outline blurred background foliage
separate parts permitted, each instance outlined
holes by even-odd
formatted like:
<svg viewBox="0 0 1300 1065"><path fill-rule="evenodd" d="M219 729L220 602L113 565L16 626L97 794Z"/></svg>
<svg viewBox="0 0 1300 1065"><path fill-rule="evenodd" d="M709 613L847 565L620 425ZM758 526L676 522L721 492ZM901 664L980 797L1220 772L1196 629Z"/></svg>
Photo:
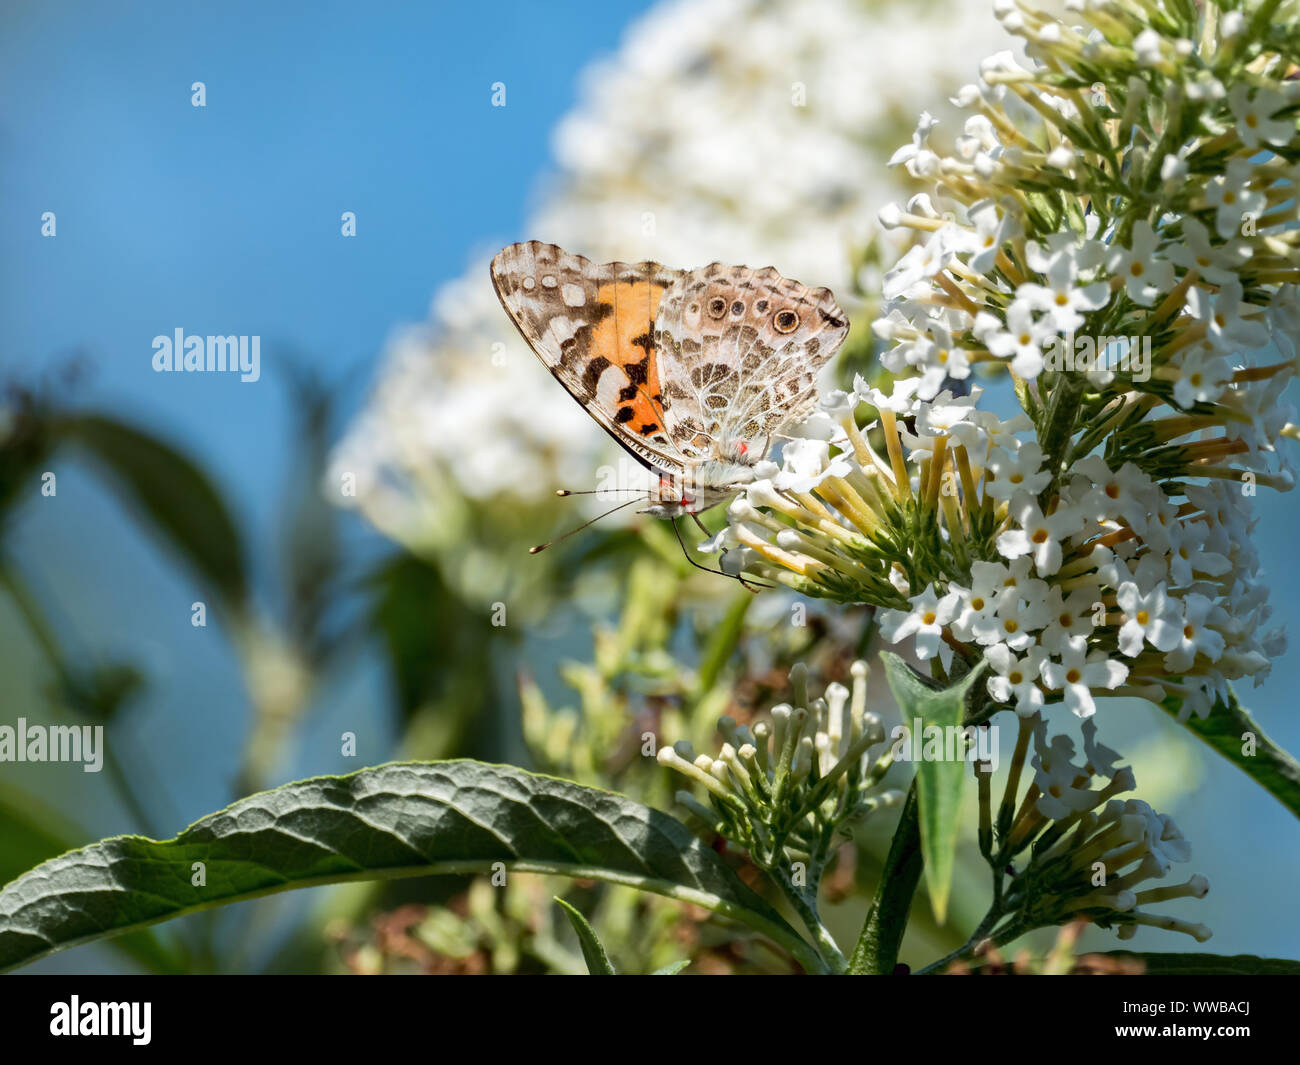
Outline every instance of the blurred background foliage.
<svg viewBox="0 0 1300 1065"><path fill-rule="evenodd" d="M133 8L110 25L88 4L14 10L0 54L6 147L2 314L13 331L0 424L0 665L6 679L2 718L104 724L105 772L62 766L0 766L0 882L64 850L118 831L165 837L236 797L292 779L404 758L478 757L571 777L672 809L673 782L646 752L646 735L712 750L720 713L743 722L785 698L788 667L803 660L822 682L846 679L850 662L872 650L870 611L833 609L774 590L758 596L690 567L669 525L613 518L532 557L525 549L591 516L580 498L556 500L556 487L589 488L620 455L516 339L487 282L486 259L509 239L550 239L596 259L750 262L835 288L855 325L836 372L843 381L872 368L871 297L893 252L874 213L912 190L885 163L924 107L939 113L984 55L1008 46L983 4L962 0L677 0L593 16L580 5L497 16L386 5L269 12L236 3L221 15ZM694 972L785 971L791 961L698 910L619 888L516 875L501 889L480 878L446 878L314 889L209 912L43 961L43 971L584 972L580 949L555 895L587 913L621 971L646 972L689 957ZM189 331L264 334L262 382L151 373L150 338L182 322ZM841 849L827 878L828 925L851 943L893 828L889 815L869 822ZM1164 731L1133 755L1143 797L1185 818L1204 769L1189 740ZM903 960L920 964L957 946L984 908L986 886L972 847L944 929L919 897ZM1215 880L1220 831L1247 818L1260 839L1293 826L1215 766L1223 798L1191 809L1201 866ZM1228 905L1226 952L1298 953L1266 923L1287 895L1256 883L1254 915ZM142 82L97 58L98 39L165 63ZM78 61L102 89L92 104L57 82L60 64ZM1143 736L1158 718L1130 706L1115 712L1120 735ZM52 197L60 202L60 236L44 245L32 232ZM188 85L201 76L213 87L209 114L188 114ZM341 209L359 211L357 254L334 228ZM247 20L261 20L253 50L221 51ZM429 69L450 40L493 41ZM1262 722L1293 748L1300 731L1264 714ZM84 153L102 164L92 180L69 177ZM883 683L873 677L874 711L894 719ZM488 87L505 81L508 107L492 114ZM239 166L259 158L260 185ZM55 54L53 73L29 57Z"/></svg>

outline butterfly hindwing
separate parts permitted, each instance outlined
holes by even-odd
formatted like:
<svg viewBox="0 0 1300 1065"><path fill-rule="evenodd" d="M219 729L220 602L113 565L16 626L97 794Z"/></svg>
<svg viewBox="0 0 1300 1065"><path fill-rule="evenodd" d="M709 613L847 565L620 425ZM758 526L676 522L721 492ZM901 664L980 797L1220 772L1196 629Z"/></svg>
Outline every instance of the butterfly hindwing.
<svg viewBox="0 0 1300 1065"><path fill-rule="evenodd" d="M776 435L816 410L815 375L841 345L848 331L848 320L828 289L809 287L779 274L773 267L758 270L717 263L682 275L660 302L655 332L663 390L668 435L688 462L709 458L720 452L758 457Z"/></svg>
<svg viewBox="0 0 1300 1065"><path fill-rule="evenodd" d="M530 346L563 385L616 440L642 461L667 472L680 472L683 460L666 429L668 403L661 388L661 368L655 343L657 310L664 293L684 274L652 262L597 264L550 244L533 241L507 246L490 264L493 283L501 303Z"/></svg>

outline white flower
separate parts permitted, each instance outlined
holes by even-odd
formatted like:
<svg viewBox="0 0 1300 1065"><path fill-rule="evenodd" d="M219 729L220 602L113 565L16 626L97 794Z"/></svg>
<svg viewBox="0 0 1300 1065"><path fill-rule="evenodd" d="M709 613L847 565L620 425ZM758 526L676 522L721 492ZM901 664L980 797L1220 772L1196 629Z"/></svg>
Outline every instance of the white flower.
<svg viewBox="0 0 1300 1065"><path fill-rule="evenodd" d="M1026 245L1026 257L1031 268L1045 276L1046 285L1027 282L1017 288L1017 299L1027 299L1033 309L1047 313L1057 331L1071 334L1086 322L1081 312L1099 309L1109 303L1111 292L1106 282L1100 281L1089 284L1080 284L1080 275L1096 267L1101 249L1094 241L1057 241L1055 246L1044 247L1032 241Z"/></svg>
<svg viewBox="0 0 1300 1065"><path fill-rule="evenodd" d="M1189 408L1198 403L1212 403L1219 399L1232 377L1232 369L1226 357L1219 355L1211 345L1207 343L1191 348L1185 352L1177 368L1179 374L1174 386L1174 400L1180 407Z"/></svg>
<svg viewBox="0 0 1300 1065"><path fill-rule="evenodd" d="M1181 219L1182 241L1169 244L1165 251L1170 260L1189 271L1195 270L1198 276L1216 286L1236 280L1238 270L1251 256L1250 245L1238 240L1225 245L1217 246L1212 243L1207 229L1195 217L1185 216Z"/></svg>
<svg viewBox="0 0 1300 1065"><path fill-rule="evenodd" d="M939 161L938 155L928 148L929 134L939 121L924 110L920 116L910 144L899 148L889 160L888 166L906 165L907 171L915 177L931 176L937 172Z"/></svg>
<svg viewBox="0 0 1300 1065"><path fill-rule="evenodd" d="M1270 332L1284 351L1294 356L1300 351L1300 290L1292 283L1280 287L1270 301L1268 312Z"/></svg>
<svg viewBox="0 0 1300 1065"><path fill-rule="evenodd" d="M1022 651L1036 643L1034 634L1047 620L1045 599L1046 585L1041 581L1029 580L1017 585L1003 587L997 597L994 615L976 619L971 627L977 642L984 647L1004 643L1012 650Z"/></svg>
<svg viewBox="0 0 1300 1065"><path fill-rule="evenodd" d="M1203 654L1211 661L1217 661L1225 649L1225 641L1221 633L1210 627L1210 623L1220 616L1226 621L1226 614L1207 597L1196 593L1190 593L1183 600L1184 613L1183 626L1178 632L1179 641L1165 657L1164 661L1167 668L1176 673L1192 669L1197 653Z"/></svg>
<svg viewBox="0 0 1300 1065"><path fill-rule="evenodd" d="M973 443L981 431L970 421L976 410L975 405L982 390L976 389L968 396L954 397L951 391L946 390L933 398L931 402L923 402L919 405L916 416L917 432L923 438L932 438L939 435L951 434L963 443Z"/></svg>
<svg viewBox="0 0 1300 1065"><path fill-rule="evenodd" d="M1289 144L1296 133L1294 118L1276 118L1272 116L1287 106L1287 101L1280 94L1263 88L1252 91L1248 84L1242 82L1235 85L1228 95L1228 103L1236 119L1237 134L1246 148L1256 149L1262 144L1281 146Z"/></svg>
<svg viewBox="0 0 1300 1065"><path fill-rule="evenodd" d="M1110 250L1107 260L1107 269L1113 274L1124 278L1126 292L1133 301L1143 306L1151 306L1157 298L1173 287L1175 274L1172 265L1156 256L1161 242L1147 220L1140 220L1134 225L1129 248L1117 247Z"/></svg>
<svg viewBox="0 0 1300 1065"><path fill-rule="evenodd" d="M1081 500L1080 506L1087 516L1097 521L1107 521L1121 516L1132 525L1143 522L1159 492L1150 478L1131 462L1127 462L1117 471L1112 471L1100 455L1090 455L1076 462L1071 469L1072 479L1071 486L1073 495Z"/></svg>
<svg viewBox="0 0 1300 1065"><path fill-rule="evenodd" d="M910 599L912 611L891 610L883 612L880 622L881 635L892 644L913 636L917 657L925 661L938 655L943 662L951 661L952 650L942 639L943 627L952 621L960 601L960 594L952 590L940 599L930 584L924 591Z"/></svg>
<svg viewBox="0 0 1300 1065"><path fill-rule="evenodd" d="M1080 718L1090 718L1095 712L1093 689L1113 689L1124 682L1128 675L1128 667L1109 659L1104 651L1098 650L1089 654L1087 639L1079 635L1070 639L1060 653L1060 662L1045 662L1041 671L1044 682L1052 691L1063 691L1065 705Z"/></svg>
<svg viewBox="0 0 1300 1065"><path fill-rule="evenodd" d="M1246 215L1257 215L1265 208L1267 201L1263 193L1249 187L1254 175L1254 165L1247 159L1235 158L1228 163L1225 173L1213 177L1206 187L1206 197L1208 204L1216 209L1216 229L1219 235L1226 239L1239 235Z"/></svg>
<svg viewBox="0 0 1300 1065"><path fill-rule="evenodd" d="M1061 541L1079 531L1084 523L1082 511L1077 506L1061 504L1050 516L1044 516L1035 498L1024 493L1019 499L1013 501L1011 510L1021 528L1009 530L998 537L997 544L999 550L1006 558L1015 559L1027 555L1032 555L1036 571L1041 575L1050 576L1060 568L1062 557Z"/></svg>
<svg viewBox="0 0 1300 1065"><path fill-rule="evenodd" d="M1045 697L1037 682L1045 654L1039 646L1030 647L1025 655L1017 656L1005 644L996 644L986 649L985 656L997 674L988 678L987 687L990 696L1000 703L1015 700L1015 709L1020 716L1029 717L1044 705Z"/></svg>
<svg viewBox="0 0 1300 1065"><path fill-rule="evenodd" d="M985 491L990 497L1008 502L1017 491L1024 491L1036 497L1050 483L1051 473L1043 467L1041 447L1035 442L1026 442L1016 453L1010 453L1002 448L991 448L987 462L985 477Z"/></svg>
<svg viewBox="0 0 1300 1065"><path fill-rule="evenodd" d="M955 638L964 641L976 639L976 629L996 628L996 612L1000 601L1001 567L991 563L975 562L972 566L991 568L997 571L990 579L974 573L972 587L969 591L954 585L953 589L961 593L961 603L957 614L950 624Z"/></svg>
<svg viewBox="0 0 1300 1065"><path fill-rule="evenodd" d="M1046 605L1046 614L1050 619L1040 635L1040 641L1046 647L1053 648L1076 636L1088 636L1093 632L1095 615L1099 606L1105 606L1100 601L1101 590L1095 586L1086 586L1073 590L1066 596L1058 585L1053 585L1049 590Z"/></svg>
<svg viewBox="0 0 1300 1065"><path fill-rule="evenodd" d="M1036 318L1031 300L1017 298L1007 307L1005 328L997 316L982 310L977 316L972 330L975 336L984 342L992 354L1000 358L1011 360L1012 372L1023 378L1034 379L1042 372L1044 363L1042 344L1048 337L1056 335L1056 329L1049 320L1040 321Z"/></svg>
<svg viewBox="0 0 1300 1065"><path fill-rule="evenodd" d="M1135 54L1140 65L1145 66L1154 66L1160 64L1162 57L1161 47L1162 39L1154 29L1146 28L1139 33L1134 39L1133 44Z"/></svg>
<svg viewBox="0 0 1300 1065"><path fill-rule="evenodd" d="M841 455L831 459L829 454L830 446L826 441L805 438L787 441L781 450L782 468L773 480L777 489L802 493L810 491L829 477L845 477L852 471L852 467L845 456Z"/></svg>
<svg viewBox="0 0 1300 1065"><path fill-rule="evenodd" d="M1172 548L1168 557L1170 579L1175 586L1191 585L1196 575L1219 576L1227 573L1232 567L1230 560L1219 552L1208 550L1205 546L1210 534L1210 528L1204 521L1184 521L1175 524L1170 539Z"/></svg>
<svg viewBox="0 0 1300 1065"><path fill-rule="evenodd" d="M1254 309L1254 305L1242 304L1243 294L1241 283L1235 279L1221 285L1218 293L1212 295L1204 289L1193 287L1188 293L1188 308L1194 317L1206 323L1208 340L1218 351L1231 355L1239 354L1243 351L1262 347L1268 340L1268 330L1261 321L1243 316L1243 306Z"/></svg>
<svg viewBox="0 0 1300 1065"><path fill-rule="evenodd" d="M906 296L919 286L923 286L933 277L946 267L953 254L939 233L935 233L925 242L911 247L884 276L881 287L883 298L890 300Z"/></svg>
<svg viewBox="0 0 1300 1065"><path fill-rule="evenodd" d="M919 378L899 378L894 380L888 394L873 386L868 385L862 375L856 375L855 380L855 396L874 407L879 411L889 411L900 416L908 416L914 413L919 403L916 394L921 382Z"/></svg>
<svg viewBox="0 0 1300 1065"><path fill-rule="evenodd" d="M1121 583L1117 591L1117 602L1125 617L1118 639L1119 648L1124 655L1136 658L1147 641L1158 650L1168 652L1178 645L1180 621L1175 601L1168 600L1164 583L1159 583L1149 594L1141 595L1137 583L1128 581Z"/></svg>
<svg viewBox="0 0 1300 1065"><path fill-rule="evenodd" d="M976 228L970 242L973 253L968 265L976 272L983 274L992 270L998 252L1004 243L1019 232L1018 219L1009 212L1001 212L991 200L972 206L968 216Z"/></svg>
<svg viewBox="0 0 1300 1065"><path fill-rule="evenodd" d="M933 398L948 378L964 379L970 375L970 363L966 351L954 342L951 331L942 323L930 318L926 323L927 334L911 343L906 361L922 371L922 378L916 393L923 399Z"/></svg>

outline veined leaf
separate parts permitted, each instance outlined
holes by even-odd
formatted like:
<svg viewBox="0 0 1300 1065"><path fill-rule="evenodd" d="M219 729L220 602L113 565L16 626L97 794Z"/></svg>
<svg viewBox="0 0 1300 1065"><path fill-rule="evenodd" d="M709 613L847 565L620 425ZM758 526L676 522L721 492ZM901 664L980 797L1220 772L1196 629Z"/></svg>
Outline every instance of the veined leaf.
<svg viewBox="0 0 1300 1065"><path fill-rule="evenodd" d="M339 777L318 777L255 794L195 823L173 840L161 842L138 836L114 837L44 862L0 890L0 970L15 967L60 949L204 909L301 887L349 881L489 871L499 864L511 870L606 880L691 902L748 925L786 949L810 972L821 969L816 953L767 902L745 885L711 849L672 817L622 796L505 766L464 761L394 763Z"/></svg>
<svg viewBox="0 0 1300 1065"><path fill-rule="evenodd" d="M5 841L0 851L0 882L11 879L40 862L65 851L86 834L31 794L19 791L0 781L0 837ZM145 930L124 935L114 940L112 945L151 972L160 973L177 973L183 971L182 960L160 942L152 931Z"/></svg>
<svg viewBox="0 0 1300 1065"><path fill-rule="evenodd" d="M606 950L591 925L579 910L561 898L556 896L554 900L566 913L578 937L587 966L589 975L617 975Z"/></svg>
<svg viewBox="0 0 1300 1065"><path fill-rule="evenodd" d="M1289 753L1272 742L1241 705L1230 689L1228 702L1217 701L1207 718L1190 717L1183 725L1251 777L1295 815L1300 818L1300 763ZM1181 707L1181 699L1170 695L1159 705L1176 718ZM1243 753L1248 737L1253 737L1253 754Z"/></svg>
<svg viewBox="0 0 1300 1065"><path fill-rule="evenodd" d="M911 739L915 761L923 863L928 892L936 920L942 924L946 917L960 823L960 809L966 766L966 760L933 760L919 756L924 736L914 734ZM911 730L915 719L920 718L925 728L936 726L944 731L961 726L967 692L983 670L983 662L952 687L937 690L925 684L902 659L890 652L882 652L888 684L902 712L906 726Z"/></svg>

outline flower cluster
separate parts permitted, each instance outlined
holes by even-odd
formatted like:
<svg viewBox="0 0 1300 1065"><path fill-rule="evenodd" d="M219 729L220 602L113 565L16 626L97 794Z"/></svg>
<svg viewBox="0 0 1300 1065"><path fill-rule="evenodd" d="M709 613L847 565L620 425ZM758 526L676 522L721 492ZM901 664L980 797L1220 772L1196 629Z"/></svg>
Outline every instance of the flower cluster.
<svg viewBox="0 0 1300 1065"><path fill-rule="evenodd" d="M687 742L660 748L658 761L704 787L708 803L700 801L688 791L678 791L676 800L717 834L745 848L756 865L767 870L802 863L813 880L825 862L837 828L902 799L897 791L872 792L893 763L891 747L872 759L870 748L885 744L886 734L879 718L866 711L868 667L861 661L852 665L853 690L835 682L828 686L823 696L809 700L804 666L796 665L790 674L795 704L774 706L769 719L750 726L738 725L732 717L721 717L718 728L725 741L716 757L695 753Z"/></svg>
<svg viewBox="0 0 1300 1065"><path fill-rule="evenodd" d="M1200 449L1179 458L1167 449L1160 460L1182 487L1178 498L1132 460L1112 469L1100 454L1077 458L1062 477L1049 507L1040 498L1053 481L1038 443L1017 435L1030 427L1024 415L1006 421L977 406L978 395L898 403L899 389L889 399L860 381L858 397L832 393L823 405L840 413L830 440L801 439L787 446L781 467L768 463L729 509L730 523L710 545L725 550L724 565L793 586L804 593L883 606L881 633L891 643L908 640L918 658L950 668L954 654L971 663L987 657L992 668L986 687L993 700L1028 716L1050 701L1061 701L1082 718L1095 712L1094 691L1180 700L1182 712L1202 715L1227 694L1227 682L1249 676L1259 684L1286 643L1281 631L1264 631L1271 611L1251 540L1249 501L1239 487L1217 479L1188 483L1202 471ZM855 398L878 404L886 456L878 454L852 413ZM914 425L914 433L899 426L900 412Z"/></svg>
<svg viewBox="0 0 1300 1065"><path fill-rule="evenodd" d="M1147 5L1077 3L1068 6L1091 25L1079 28L1009 1L998 8L1004 26L1028 41L1028 68L1000 53L956 101L973 112L950 154L941 153L928 115L894 161L935 188L881 218L925 235L885 278L886 307L874 330L893 345L882 358L896 378L887 391L859 379L853 392L827 395L820 413L730 508L730 524L708 547L726 551L724 566L783 582L806 594L880 605L882 633L947 669L953 656L991 662L988 695L1026 715L1058 700L1087 718L1099 692L1139 695L1203 715L1242 677L1261 682L1285 641L1266 627L1270 610L1251 539L1250 500L1259 489L1289 490L1295 478L1278 442L1300 434L1282 391L1295 374L1300 315L1300 228L1295 227L1300 83L1286 79L1296 59L1263 19L1211 12L1202 33L1190 4L1155 17ZM1007 420L979 407L974 377L1009 372L1023 412ZM858 410L873 407L878 421L859 428Z"/></svg>
<svg viewBox="0 0 1300 1065"><path fill-rule="evenodd" d="M1132 769L1116 765L1119 755L1097 741L1093 721L1084 722L1082 760L1076 754L1074 742L1066 735L1050 736L1041 713L1021 719L1017 743L1000 804L993 810L991 772L976 766L979 788L980 848L994 875L993 904L976 937L1004 943L1033 928L1065 923L1080 916L1103 927L1113 927L1127 940L1143 925L1184 932L1202 943L1212 935L1207 927L1138 908L1184 897L1202 898L1209 891L1208 881L1198 874L1178 885L1143 886L1146 881L1165 878L1173 866L1190 860L1190 847L1170 817L1158 813L1142 800L1116 798L1136 785ZM1019 791L1031 745L1034 753L1028 760L1032 775L1022 796Z"/></svg>
<svg viewBox="0 0 1300 1065"><path fill-rule="evenodd" d="M1023 387L1047 373L1074 375L1096 393L1095 405L1128 392L1143 393L1195 416L1179 424L1180 436L1229 423L1228 439L1242 441L1257 462L1276 436L1276 398L1294 368L1288 360L1242 370L1234 361L1275 339L1295 354L1300 258L1294 194L1300 143L1296 119L1300 82L1284 80L1295 59L1279 52L1266 27L1233 12L1193 44L1194 20L1171 15L1152 26L1149 5L1083 3L1071 5L1091 26L1075 26L1006 0L997 5L1005 29L1026 39L1031 64L1024 68L1006 51L984 61L980 82L961 89L954 102L971 112L950 154L932 143L936 124L927 114L893 162L933 184L933 192L881 212L884 225L908 227L924 236L884 278L885 312L873 327L894 345L884 358L891 372L919 376L917 395L927 400L983 363L1008 368Z"/></svg>

